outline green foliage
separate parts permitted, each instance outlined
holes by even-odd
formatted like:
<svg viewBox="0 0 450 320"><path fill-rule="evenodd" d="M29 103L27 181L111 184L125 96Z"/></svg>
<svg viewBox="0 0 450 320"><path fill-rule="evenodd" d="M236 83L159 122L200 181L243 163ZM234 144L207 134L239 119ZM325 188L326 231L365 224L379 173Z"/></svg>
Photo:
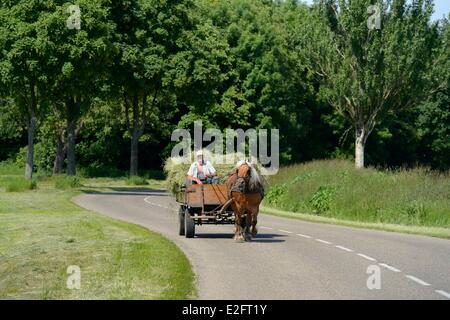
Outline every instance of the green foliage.
<svg viewBox="0 0 450 320"><path fill-rule="evenodd" d="M270 187L268 191L265 195L265 201L266 201L270 204L276 204L281 202L282 200L282 196L286 193L287 189L287 185L285 184L281 184L283 185L276 185L272 187Z"/></svg>
<svg viewBox="0 0 450 320"><path fill-rule="evenodd" d="M81 186L81 181L80 177L76 176L71 176L59 175L57 176L56 176L54 180L55 180L54 185L56 189L63 189L61 190L77 188Z"/></svg>
<svg viewBox="0 0 450 320"><path fill-rule="evenodd" d="M391 10L382 1L382 24L380 30L368 30L367 25L369 0L351 2L339 0L317 1L311 7L297 1L232 0L228 1L193 0L186 1L128 0L83 0L77 2L82 11L81 30L71 30L66 27L68 1L5 1L0 8L0 160L7 159L26 143L26 125L35 113L39 121L36 139L35 170L50 172L54 162L56 137L63 136L67 145L67 119L76 123L78 167L88 176L121 175L130 162L130 139L140 141L139 163L144 169L159 168L171 152L170 134L175 127L191 128L193 121L202 120L207 128L280 128L282 164L325 158L353 159L355 129L364 130L367 141L367 163L374 165L395 166L422 164L445 170L450 167L449 140L449 31L448 18L436 24L429 21L433 1L393 1ZM30 105L32 88L37 94L36 106ZM333 11L332 4L338 4L342 10ZM69 103L75 96L80 103ZM20 162L25 159L21 149Z"/></svg>
<svg viewBox="0 0 450 320"><path fill-rule="evenodd" d="M53 146L50 147L43 142L39 142L34 145L34 152L35 172L51 172L55 158L55 150ZM22 147L16 157L15 162L17 166L23 167L26 160L27 154L27 147Z"/></svg>
<svg viewBox="0 0 450 320"><path fill-rule="evenodd" d="M336 192L336 187L334 186L320 186L314 193L309 201L309 203L314 209L316 213L323 213L327 212L331 209L332 209L333 202L333 198Z"/></svg>

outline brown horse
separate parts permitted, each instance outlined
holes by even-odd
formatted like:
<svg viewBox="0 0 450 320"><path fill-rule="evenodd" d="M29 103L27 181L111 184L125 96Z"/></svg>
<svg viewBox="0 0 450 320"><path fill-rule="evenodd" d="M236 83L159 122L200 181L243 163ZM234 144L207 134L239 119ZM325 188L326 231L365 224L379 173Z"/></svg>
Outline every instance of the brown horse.
<svg viewBox="0 0 450 320"><path fill-rule="evenodd" d="M248 241L257 234L257 230L256 226L257 222L257 218L259 211L259 206L262 200L264 192L263 184L260 176L255 168L247 161L240 161L236 166L234 172L228 177L227 181L228 195L232 200L231 207L235 215L235 234L233 239L240 242L244 241Z"/></svg>

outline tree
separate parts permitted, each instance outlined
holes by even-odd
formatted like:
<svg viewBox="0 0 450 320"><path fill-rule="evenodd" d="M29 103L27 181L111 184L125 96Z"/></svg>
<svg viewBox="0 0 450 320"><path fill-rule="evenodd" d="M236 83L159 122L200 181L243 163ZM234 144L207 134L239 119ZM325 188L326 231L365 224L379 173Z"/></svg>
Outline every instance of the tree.
<svg viewBox="0 0 450 320"><path fill-rule="evenodd" d="M302 140L308 130L311 112L305 107L311 96L311 87L304 70L300 71L298 58L292 47L289 30L293 27L292 17L300 12L297 8L306 9L304 4L286 4L281 2L236 0L228 1L200 1L200 13L204 20L211 20L212 28L206 23L202 27L209 36L198 36L209 40L205 42L190 41L197 44L195 48L195 63L191 69L196 71L185 82L192 81L196 96L200 91L200 100L188 100L188 113L182 117L179 126L189 127L194 120L202 119L205 125L221 128L233 128L280 129L280 139L295 144ZM290 143L282 145L281 160L288 161L296 158L295 151ZM199 65L204 68L195 67Z"/></svg>
<svg viewBox="0 0 450 320"><path fill-rule="evenodd" d="M47 4L51 13L45 14L39 26L39 32L45 40L44 50L49 60L48 78L52 81L46 89L55 116L63 116L66 122L65 129L67 136L67 148L64 150L61 127L57 136L57 157L55 161L55 172L60 172L62 157L65 150L67 154L67 175L76 175L76 157L75 152L77 132L80 128L80 118L88 111L91 104L101 93L101 89L105 82L107 72L113 53L111 38L114 28L109 16L110 0L81 0L77 2L80 10L80 28L69 28L68 23L70 7L65 1L61 0Z"/></svg>
<svg viewBox="0 0 450 320"><path fill-rule="evenodd" d="M27 153L25 171L25 178L32 179L34 164L34 142L38 118L42 112L45 104L42 98L42 86L46 81L46 58L41 49L43 43L38 31L39 20L47 9L45 4L41 2L31 2L23 0L11 2L2 2L0 8L0 83L14 100L20 114L27 128Z"/></svg>
<svg viewBox="0 0 450 320"><path fill-rule="evenodd" d="M428 99L423 102L418 109L419 113L416 123L418 130L418 134L422 143L419 152L423 162L443 170L449 168L450 164L450 129L448 124L450 123L450 29L449 16L445 19L443 19L440 28L440 44L437 50L437 54L429 71L430 93Z"/></svg>
<svg viewBox="0 0 450 320"><path fill-rule="evenodd" d="M116 25L114 43L118 53L114 63L112 79L114 84L113 91L117 93L114 97L122 100L122 106L127 126L128 136L131 140L130 159L130 175L138 175L138 149L139 141L148 126L157 124L159 112L164 113L170 112L167 108L174 104L169 82L165 79L171 67L171 59L180 49L180 42L186 30L193 28L189 14L193 6L193 1L178 1L134 0L128 1L122 0L114 1L111 12L112 18Z"/></svg>
<svg viewBox="0 0 450 320"><path fill-rule="evenodd" d="M360 168L364 167L364 156L366 141L376 125L388 114L416 105L424 97L426 85L425 72L430 65L437 34L436 25L429 21L434 6L431 0L414 0L409 5L400 0L386 1L388 2L376 1L376 7L381 19L380 28L369 28L368 23L371 13L372 1L321 0L316 2L319 13L316 21L305 35L304 40L309 41L317 53L315 57L317 71L324 79L322 91L339 114L351 121L355 134L355 167Z"/></svg>

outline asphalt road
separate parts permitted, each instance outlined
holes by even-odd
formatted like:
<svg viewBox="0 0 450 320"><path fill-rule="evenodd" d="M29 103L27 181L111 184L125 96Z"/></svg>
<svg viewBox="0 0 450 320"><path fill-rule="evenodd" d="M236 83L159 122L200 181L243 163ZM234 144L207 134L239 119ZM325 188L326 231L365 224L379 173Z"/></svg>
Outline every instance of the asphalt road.
<svg viewBox="0 0 450 320"><path fill-rule="evenodd" d="M163 191L123 191L86 194L73 199L78 205L114 218L141 225L174 241L185 253L190 260L197 278L200 299L450 299L450 241L441 239L313 223L260 214L259 219L259 235L250 242L238 244L232 240L234 226L209 225L196 227L196 238L188 239L178 235L178 205L171 196Z"/></svg>

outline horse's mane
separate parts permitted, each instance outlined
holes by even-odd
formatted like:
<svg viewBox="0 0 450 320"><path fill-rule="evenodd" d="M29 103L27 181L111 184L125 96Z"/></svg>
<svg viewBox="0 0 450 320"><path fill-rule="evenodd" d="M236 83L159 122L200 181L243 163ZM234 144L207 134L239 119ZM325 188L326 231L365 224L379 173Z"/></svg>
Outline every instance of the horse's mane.
<svg viewBox="0 0 450 320"><path fill-rule="evenodd" d="M263 182L259 173L253 165L248 161L244 160L239 160L235 168L236 169L238 169L241 165L246 164L249 166L251 174L250 173L249 186L250 190L258 190L258 189L263 187Z"/></svg>

